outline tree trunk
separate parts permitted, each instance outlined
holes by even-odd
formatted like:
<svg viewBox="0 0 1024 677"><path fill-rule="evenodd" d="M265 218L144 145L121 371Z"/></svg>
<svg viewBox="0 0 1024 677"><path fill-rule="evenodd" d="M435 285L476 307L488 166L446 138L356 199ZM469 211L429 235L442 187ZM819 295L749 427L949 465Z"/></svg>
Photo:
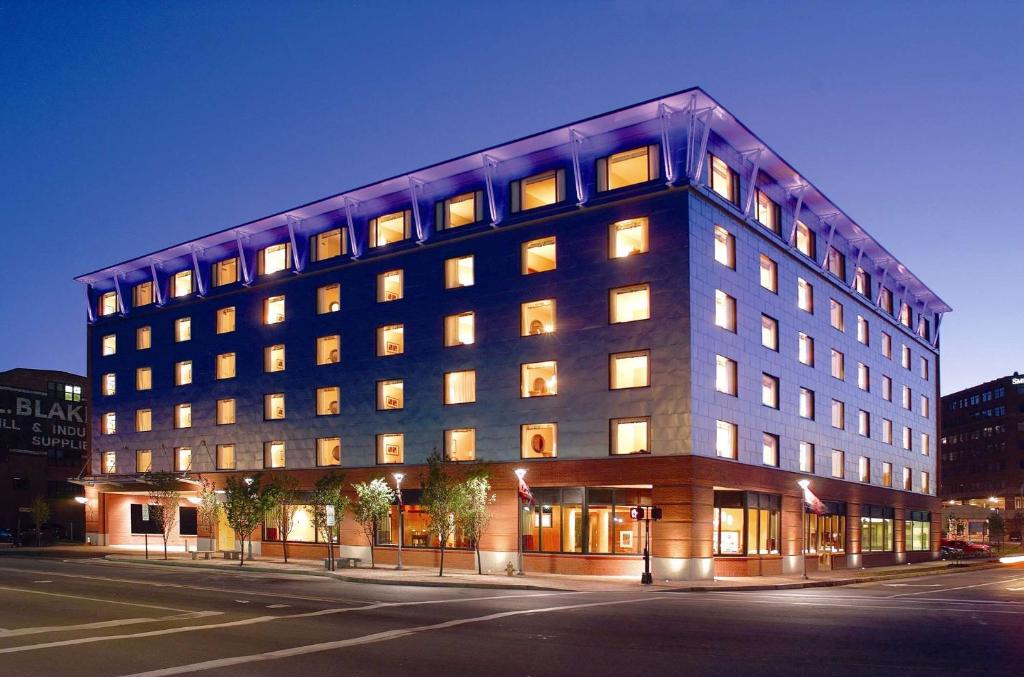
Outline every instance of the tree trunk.
<svg viewBox="0 0 1024 677"><path fill-rule="evenodd" d="M443 540L440 547L440 558L439 577L443 576L444 563L445 547Z"/></svg>
<svg viewBox="0 0 1024 677"><path fill-rule="evenodd" d="M478 567L478 574L482 576L482 562L481 558L479 545L479 541L477 540L474 545L475 545L475 550Z"/></svg>
<svg viewBox="0 0 1024 677"><path fill-rule="evenodd" d="M237 540L240 546L240 550L239 565L240 567L244 565L245 549L245 542L244 533L236 531Z"/></svg>
<svg viewBox="0 0 1024 677"><path fill-rule="evenodd" d="M282 536L282 541L284 560L285 563L288 563L288 551L287 538L287 534L282 530L281 534Z"/></svg>
<svg viewBox="0 0 1024 677"><path fill-rule="evenodd" d="M164 535L163 540L164 560L167 560L168 558L167 550L168 546L168 539L166 535Z"/></svg>

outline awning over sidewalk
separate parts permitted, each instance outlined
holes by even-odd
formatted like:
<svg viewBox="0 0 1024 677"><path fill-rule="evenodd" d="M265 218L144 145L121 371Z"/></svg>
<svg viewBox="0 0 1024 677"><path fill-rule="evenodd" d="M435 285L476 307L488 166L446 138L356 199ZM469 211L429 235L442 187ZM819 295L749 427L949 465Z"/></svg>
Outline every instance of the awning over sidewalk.
<svg viewBox="0 0 1024 677"><path fill-rule="evenodd" d="M85 487L95 487L99 492L108 493L149 493L155 485L147 474L126 474L124 475L104 475L69 478L67 482ZM185 493L196 492L201 485L201 481L183 475L177 478L175 489L180 492Z"/></svg>

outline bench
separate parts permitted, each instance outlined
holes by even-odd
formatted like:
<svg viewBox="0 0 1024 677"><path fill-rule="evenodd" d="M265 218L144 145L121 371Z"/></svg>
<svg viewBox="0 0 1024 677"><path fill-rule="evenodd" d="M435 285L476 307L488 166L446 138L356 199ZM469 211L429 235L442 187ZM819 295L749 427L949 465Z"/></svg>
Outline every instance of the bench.
<svg viewBox="0 0 1024 677"><path fill-rule="evenodd" d="M240 551L236 550L222 550L220 551L222 554L224 559L234 560L239 559Z"/></svg>
<svg viewBox="0 0 1024 677"><path fill-rule="evenodd" d="M209 550L195 550L191 552L191 560L199 560L201 555L203 560L210 560L212 556L215 551Z"/></svg>
<svg viewBox="0 0 1024 677"><path fill-rule="evenodd" d="M341 563L342 568L358 568L361 562L361 558L355 557L340 557L336 560Z"/></svg>

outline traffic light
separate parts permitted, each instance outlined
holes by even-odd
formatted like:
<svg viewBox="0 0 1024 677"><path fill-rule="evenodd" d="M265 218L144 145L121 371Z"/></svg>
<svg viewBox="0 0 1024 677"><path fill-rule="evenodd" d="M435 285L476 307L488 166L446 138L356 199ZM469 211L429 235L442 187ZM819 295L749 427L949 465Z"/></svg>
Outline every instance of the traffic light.
<svg viewBox="0 0 1024 677"><path fill-rule="evenodd" d="M662 519L662 509L659 507L653 507L649 510L651 511L650 518L656 521Z"/></svg>
<svg viewBox="0 0 1024 677"><path fill-rule="evenodd" d="M643 520L646 516L644 507L640 506L630 507L630 517L635 520Z"/></svg>

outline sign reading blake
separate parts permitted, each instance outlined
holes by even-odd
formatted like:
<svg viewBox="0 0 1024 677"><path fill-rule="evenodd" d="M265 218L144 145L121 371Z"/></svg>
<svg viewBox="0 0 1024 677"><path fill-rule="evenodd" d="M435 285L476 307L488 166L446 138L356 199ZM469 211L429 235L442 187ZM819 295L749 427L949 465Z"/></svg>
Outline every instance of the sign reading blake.
<svg viewBox="0 0 1024 677"><path fill-rule="evenodd" d="M0 455L11 449L44 452L58 450L83 452L86 448L86 404L69 402L34 391L26 391L0 388Z"/></svg>

